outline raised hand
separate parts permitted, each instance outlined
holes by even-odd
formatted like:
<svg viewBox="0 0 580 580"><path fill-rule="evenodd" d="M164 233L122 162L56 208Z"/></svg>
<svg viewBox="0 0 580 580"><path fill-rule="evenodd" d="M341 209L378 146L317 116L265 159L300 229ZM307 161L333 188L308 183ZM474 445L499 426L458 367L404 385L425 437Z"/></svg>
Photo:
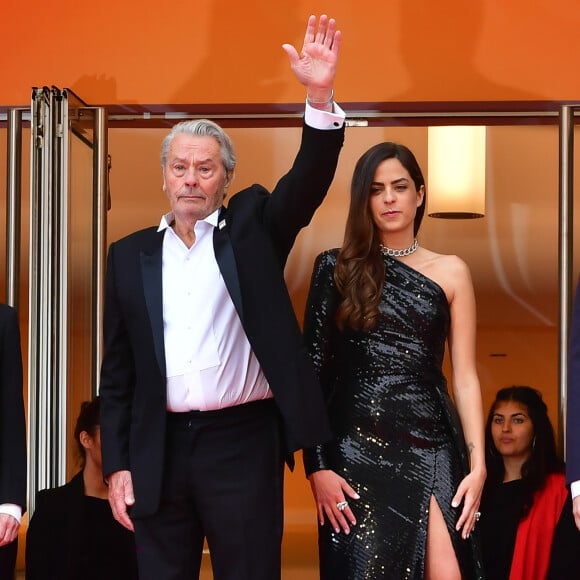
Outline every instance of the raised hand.
<svg viewBox="0 0 580 580"><path fill-rule="evenodd" d="M307 95L313 102L324 102L329 100L332 96L333 87L336 70L341 39L341 32L337 30L335 20L325 15L321 15L317 25L316 15L309 16L303 47L300 53L290 44L283 44L283 48L288 55L292 69L296 77L307 89Z"/></svg>

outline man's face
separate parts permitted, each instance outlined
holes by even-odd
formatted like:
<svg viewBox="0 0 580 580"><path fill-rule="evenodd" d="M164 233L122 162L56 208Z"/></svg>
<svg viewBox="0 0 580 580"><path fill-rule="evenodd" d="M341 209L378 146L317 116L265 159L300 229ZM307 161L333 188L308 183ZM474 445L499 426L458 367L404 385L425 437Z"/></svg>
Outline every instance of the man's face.
<svg viewBox="0 0 580 580"><path fill-rule="evenodd" d="M220 151L220 145L215 138L208 136L197 136L189 134L178 134L174 137L169 149L166 164L163 168L163 188L167 195L176 221L195 221L204 219L222 205L231 176L226 174Z"/></svg>

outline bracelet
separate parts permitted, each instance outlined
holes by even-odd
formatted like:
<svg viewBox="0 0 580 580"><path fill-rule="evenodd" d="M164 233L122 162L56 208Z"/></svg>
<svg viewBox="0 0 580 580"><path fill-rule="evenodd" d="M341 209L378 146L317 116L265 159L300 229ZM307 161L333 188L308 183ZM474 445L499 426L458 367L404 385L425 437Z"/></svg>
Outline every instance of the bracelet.
<svg viewBox="0 0 580 580"><path fill-rule="evenodd" d="M313 100L307 95L306 99L308 104L311 105L326 105L331 104L334 100L334 92L332 88L331 90L331 94L329 98L329 99L322 101L315 101Z"/></svg>

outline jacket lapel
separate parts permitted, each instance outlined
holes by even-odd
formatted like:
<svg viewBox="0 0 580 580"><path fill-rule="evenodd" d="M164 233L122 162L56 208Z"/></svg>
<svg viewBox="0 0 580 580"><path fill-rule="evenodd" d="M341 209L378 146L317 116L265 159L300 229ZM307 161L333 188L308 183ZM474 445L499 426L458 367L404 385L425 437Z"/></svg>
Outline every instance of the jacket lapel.
<svg viewBox="0 0 580 580"><path fill-rule="evenodd" d="M163 233L157 233L155 237L155 243L150 252L142 250L140 254L141 269L145 299L153 336L155 353L161 373L166 373L163 326L162 279L162 247ZM214 230L213 239L216 261L240 319L243 323L243 310L240 286L234 254L229 234L229 227L227 211L223 208L219 215L218 225Z"/></svg>
<svg viewBox="0 0 580 580"><path fill-rule="evenodd" d="M240 319L243 324L244 319L241 293L237 268L234 254L229 233L230 227L230 217L226 209L222 207L218 221L218 225L214 230L213 238L215 257L229 293Z"/></svg>
<svg viewBox="0 0 580 580"><path fill-rule="evenodd" d="M144 294L153 336L155 353L162 376L165 376L166 369L165 360L163 318L162 285L162 242L164 235L161 233L156 236L156 244L151 253L142 250L140 254L141 270L142 274Z"/></svg>

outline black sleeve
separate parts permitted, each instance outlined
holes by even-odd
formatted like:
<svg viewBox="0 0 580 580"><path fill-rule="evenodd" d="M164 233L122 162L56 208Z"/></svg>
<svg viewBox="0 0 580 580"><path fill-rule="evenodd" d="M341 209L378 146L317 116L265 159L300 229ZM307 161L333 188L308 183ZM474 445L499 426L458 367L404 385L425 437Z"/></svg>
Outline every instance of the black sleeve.
<svg viewBox="0 0 580 580"><path fill-rule="evenodd" d="M580 532L576 527L572 511L572 503L571 496L569 493L556 527L552 544L547 580L575 580L580 578Z"/></svg>
<svg viewBox="0 0 580 580"><path fill-rule="evenodd" d="M54 538L59 535L56 530L59 517L53 513L50 500L47 496L50 492L46 491L37 492L36 499L36 507L27 527L25 560L26 580L51 580L56 577L53 562L54 558L58 556L55 552Z"/></svg>
<svg viewBox="0 0 580 580"><path fill-rule="evenodd" d="M20 330L17 312L12 307L0 303L0 503L12 503L21 506L24 512L26 508L26 428L23 395L23 377Z"/></svg>
<svg viewBox="0 0 580 580"><path fill-rule="evenodd" d="M335 318L338 298L334 282L334 266L336 262L336 251L327 251L317 257L314 266L304 319L304 336L309 355L321 385L327 408L332 397L336 380L336 354L334 340L337 332ZM319 445L312 448L304 449L303 456L305 471L307 476L316 471L329 468L328 462L325 456L325 445Z"/></svg>

